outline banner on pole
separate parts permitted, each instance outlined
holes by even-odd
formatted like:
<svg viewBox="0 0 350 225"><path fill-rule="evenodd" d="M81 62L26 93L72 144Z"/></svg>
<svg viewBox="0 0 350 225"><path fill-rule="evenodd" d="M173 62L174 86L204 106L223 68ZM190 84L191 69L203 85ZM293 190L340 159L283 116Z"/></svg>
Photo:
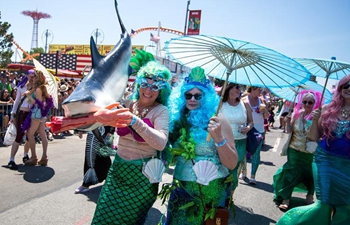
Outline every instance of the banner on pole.
<svg viewBox="0 0 350 225"><path fill-rule="evenodd" d="M200 34L200 30L201 14L201 10L189 10L188 26L187 35L198 35Z"/></svg>

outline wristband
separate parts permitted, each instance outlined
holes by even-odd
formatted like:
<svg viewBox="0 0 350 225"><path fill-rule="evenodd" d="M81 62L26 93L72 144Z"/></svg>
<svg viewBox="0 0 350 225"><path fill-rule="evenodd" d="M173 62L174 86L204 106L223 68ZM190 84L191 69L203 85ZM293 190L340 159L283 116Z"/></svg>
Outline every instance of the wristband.
<svg viewBox="0 0 350 225"><path fill-rule="evenodd" d="M224 137L224 140L222 142L216 143L215 144L216 147L221 147L226 144L226 140Z"/></svg>
<svg viewBox="0 0 350 225"><path fill-rule="evenodd" d="M128 125L130 126L134 125L136 121L136 116L133 116L131 123Z"/></svg>

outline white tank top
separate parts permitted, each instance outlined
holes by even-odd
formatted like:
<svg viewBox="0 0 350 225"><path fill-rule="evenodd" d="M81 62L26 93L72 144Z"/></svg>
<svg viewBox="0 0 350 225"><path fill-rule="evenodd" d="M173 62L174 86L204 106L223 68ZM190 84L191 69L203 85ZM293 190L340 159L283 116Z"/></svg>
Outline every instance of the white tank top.
<svg viewBox="0 0 350 225"><path fill-rule="evenodd" d="M261 100L262 99L258 98L258 102L259 102L257 106L251 106L249 99L249 97L248 96L248 101L250 106L252 110L252 115L255 129L261 133L264 133L264 119L263 114L260 113L259 110L261 102Z"/></svg>
<svg viewBox="0 0 350 225"><path fill-rule="evenodd" d="M229 122L234 135L235 140L237 140L246 139L246 135L239 132L239 128L241 125L246 126L247 116L247 111L243 102L241 100L238 105L234 106L231 106L228 102L224 102L220 111L228 120Z"/></svg>

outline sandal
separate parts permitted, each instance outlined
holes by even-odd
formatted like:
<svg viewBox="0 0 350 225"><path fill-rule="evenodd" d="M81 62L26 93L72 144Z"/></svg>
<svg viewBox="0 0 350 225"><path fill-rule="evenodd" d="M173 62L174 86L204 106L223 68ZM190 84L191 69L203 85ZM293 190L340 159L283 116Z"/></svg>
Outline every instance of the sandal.
<svg viewBox="0 0 350 225"><path fill-rule="evenodd" d="M246 177L242 172L239 177L239 179L244 180Z"/></svg>
<svg viewBox="0 0 350 225"><path fill-rule="evenodd" d="M25 165L30 166L35 166L36 165L38 160L36 159L38 158L30 158L29 160L25 161Z"/></svg>
<svg viewBox="0 0 350 225"><path fill-rule="evenodd" d="M289 208L289 204L290 200L288 199L284 200L283 200L281 204L278 206L281 211L287 211Z"/></svg>
<svg viewBox="0 0 350 225"><path fill-rule="evenodd" d="M43 166L47 166L48 162L48 159L42 159L38 161L38 165Z"/></svg>

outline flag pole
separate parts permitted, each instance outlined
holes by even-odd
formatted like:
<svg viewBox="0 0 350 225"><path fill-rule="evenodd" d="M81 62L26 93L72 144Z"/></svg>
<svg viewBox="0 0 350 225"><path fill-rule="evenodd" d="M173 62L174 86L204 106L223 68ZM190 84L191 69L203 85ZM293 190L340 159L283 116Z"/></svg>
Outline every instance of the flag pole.
<svg viewBox="0 0 350 225"><path fill-rule="evenodd" d="M55 65L56 63L55 68L55 76L57 76L58 71L57 73L58 69L58 63L59 51L56 51L56 56Z"/></svg>

